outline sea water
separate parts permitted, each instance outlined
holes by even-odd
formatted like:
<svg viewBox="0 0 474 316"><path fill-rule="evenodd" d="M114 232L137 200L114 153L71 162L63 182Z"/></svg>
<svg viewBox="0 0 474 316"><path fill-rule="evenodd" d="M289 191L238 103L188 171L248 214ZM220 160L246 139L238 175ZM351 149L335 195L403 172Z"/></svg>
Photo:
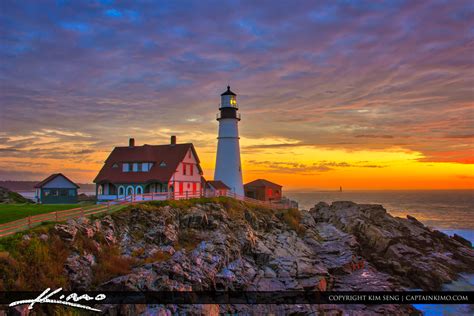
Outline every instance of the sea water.
<svg viewBox="0 0 474 316"><path fill-rule="evenodd" d="M424 191L309 191L303 192L291 191L285 192L286 196L299 202L301 209L309 209L320 201L330 203L336 201L352 201L358 203L381 204L392 216L404 217L408 214L415 217L427 226L437 229L451 236L455 233L474 243L474 190L439 190L429 191ZM454 315L474 315L474 307L466 304L445 305L431 304L415 304L414 306L428 316ZM443 291L474 291L474 275L463 274L456 281L444 285Z"/></svg>

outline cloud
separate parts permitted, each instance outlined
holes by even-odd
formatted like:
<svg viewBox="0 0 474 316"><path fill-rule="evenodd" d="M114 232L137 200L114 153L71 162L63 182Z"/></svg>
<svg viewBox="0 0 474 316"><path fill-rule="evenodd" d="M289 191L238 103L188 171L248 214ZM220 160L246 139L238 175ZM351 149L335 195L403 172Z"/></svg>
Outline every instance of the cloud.
<svg viewBox="0 0 474 316"><path fill-rule="evenodd" d="M45 174L41 172L30 171L14 170L8 170L0 169L0 178L3 180L18 180L20 179L24 181L36 181L39 179L46 177L46 174Z"/></svg>
<svg viewBox="0 0 474 316"><path fill-rule="evenodd" d="M304 163L281 161L271 161L267 160L263 161L254 160L250 160L246 162L254 168L257 167L254 171L259 172L287 173L293 174L312 175L337 169L346 168L383 168L386 166L373 164L369 164L363 161L355 163L328 161L320 161L309 164Z"/></svg>
<svg viewBox="0 0 474 316"><path fill-rule="evenodd" d="M276 138L296 140L291 144L250 144L245 151L306 146L346 150L389 150L395 147L422 153L423 161L440 162L471 163L474 119L472 115L472 22L473 6L468 1L446 2L391 1L383 3L361 2L298 2L289 4L283 1L259 2L169 2L158 5L146 2L69 2L65 4L8 1L3 3L0 18L2 33L0 80L0 125L9 139L21 136L43 139L10 141L5 147L5 135L1 135L2 153L14 158L55 157L73 161L77 152L87 155L92 150L106 152L132 135L149 143L167 142L168 135L160 130L183 131L187 141L198 141L203 150L215 146L214 138L190 139L188 131L204 134L216 131L215 115L218 110L219 95L229 83L238 94L239 109L242 114L241 135L249 139ZM74 150L61 149L63 143ZM139 125L143 130L132 130Z"/></svg>
<svg viewBox="0 0 474 316"><path fill-rule="evenodd" d="M360 135L355 135L356 138L380 138L391 139L395 137L391 135L374 135L362 134Z"/></svg>

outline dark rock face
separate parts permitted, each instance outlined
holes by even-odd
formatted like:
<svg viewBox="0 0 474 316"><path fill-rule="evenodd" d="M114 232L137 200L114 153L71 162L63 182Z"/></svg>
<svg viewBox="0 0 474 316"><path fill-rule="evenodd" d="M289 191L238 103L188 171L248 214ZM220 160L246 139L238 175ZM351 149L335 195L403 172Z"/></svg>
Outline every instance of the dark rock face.
<svg viewBox="0 0 474 316"><path fill-rule="evenodd" d="M71 289L90 289L97 265L101 266L101 254L107 246L119 250L122 258L132 258L136 261L131 270L100 283L96 290L168 291L195 290L237 290L260 291L308 290L323 291L335 290L348 291L362 291L401 290L405 287L420 287L424 289L436 289L444 282L453 280L459 271L472 271L474 264L474 252L462 242L438 232L429 230L414 218L404 219L392 218L380 205L358 205L352 202L320 203L309 211L302 211L297 215L298 223L287 221L288 217L276 211L256 209L240 202L229 206L217 203L205 203L183 208L165 206L139 205L128 211L113 214L94 220L83 219L56 225L53 231L71 246L72 252L66 261L65 268ZM225 306L209 305L168 305L164 306L122 305L101 307L110 314L144 315L193 314L218 315L218 313L260 314L347 315L406 315L419 313L410 305L240 305ZM101 244L94 242L82 243L82 248L75 246L74 240L85 238L92 240L98 236L105 241Z"/></svg>
<svg viewBox="0 0 474 316"><path fill-rule="evenodd" d="M340 230L353 236L359 244L358 252L378 269L396 277L404 286L418 288L426 290L438 290L442 284L454 280L461 271L474 272L474 252L469 242L461 237L455 236L451 238L441 232L430 229L411 216L407 216L407 219L395 218L388 214L381 205L360 205L350 202L334 202L331 206L319 204L309 211L318 222L330 223Z"/></svg>

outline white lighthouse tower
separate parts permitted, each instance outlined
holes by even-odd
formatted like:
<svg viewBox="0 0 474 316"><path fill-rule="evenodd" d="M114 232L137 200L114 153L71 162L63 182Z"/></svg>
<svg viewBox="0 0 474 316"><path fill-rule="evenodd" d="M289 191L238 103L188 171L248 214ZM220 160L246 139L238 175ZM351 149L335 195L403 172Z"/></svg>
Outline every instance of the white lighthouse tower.
<svg viewBox="0 0 474 316"><path fill-rule="evenodd" d="M213 179L223 181L235 194L243 196L244 194L242 178L242 173L240 155L240 151L238 127L238 123L241 119L239 113L237 113L238 109L236 98L236 94L231 91L229 85L226 91L221 94L221 102L217 119L219 121L218 142L215 173Z"/></svg>

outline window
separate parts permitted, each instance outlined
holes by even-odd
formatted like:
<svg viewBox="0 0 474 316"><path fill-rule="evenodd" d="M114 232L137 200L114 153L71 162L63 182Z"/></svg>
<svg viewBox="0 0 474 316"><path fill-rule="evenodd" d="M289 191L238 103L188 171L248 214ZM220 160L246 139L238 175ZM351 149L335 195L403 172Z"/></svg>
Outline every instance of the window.
<svg viewBox="0 0 474 316"><path fill-rule="evenodd" d="M190 189L190 183L187 183L187 189Z"/></svg>
<svg viewBox="0 0 474 316"><path fill-rule="evenodd" d="M163 161L162 161L159 166L162 167L166 167L166 163Z"/></svg>
<svg viewBox="0 0 474 316"><path fill-rule="evenodd" d="M125 172L129 172L129 167L130 169L129 163L123 163L123 166L122 171Z"/></svg>
<svg viewBox="0 0 474 316"><path fill-rule="evenodd" d="M54 196L59 196L59 194L58 189L52 189L51 191L51 195Z"/></svg>
<svg viewBox="0 0 474 316"><path fill-rule="evenodd" d="M197 183L193 183L193 192L194 194L197 190Z"/></svg>
<svg viewBox="0 0 474 316"><path fill-rule="evenodd" d="M153 163L149 162L145 162L141 163L140 162L136 162L134 163L123 163L123 172L131 172L129 171L136 172L148 172L153 167ZM167 165L163 162L159 165L161 166L165 166Z"/></svg>
<svg viewBox="0 0 474 316"><path fill-rule="evenodd" d="M44 196L50 196L51 194L51 190L47 189L44 189L43 192L44 192Z"/></svg>
<svg viewBox="0 0 474 316"><path fill-rule="evenodd" d="M68 194L71 198L72 197L76 196L76 190L72 189L68 190Z"/></svg>
<svg viewBox="0 0 474 316"><path fill-rule="evenodd" d="M68 190L66 189L60 189L59 192L60 196L67 196L68 194Z"/></svg>
<svg viewBox="0 0 474 316"><path fill-rule="evenodd" d="M115 162L112 166L112 168L118 168L118 164L116 163Z"/></svg>
<svg viewBox="0 0 474 316"><path fill-rule="evenodd" d="M179 193L183 193L184 189L183 191L183 182L180 182L179 185Z"/></svg>
<svg viewBox="0 0 474 316"><path fill-rule="evenodd" d="M183 163L183 175L186 175L186 165L187 164Z"/></svg>

